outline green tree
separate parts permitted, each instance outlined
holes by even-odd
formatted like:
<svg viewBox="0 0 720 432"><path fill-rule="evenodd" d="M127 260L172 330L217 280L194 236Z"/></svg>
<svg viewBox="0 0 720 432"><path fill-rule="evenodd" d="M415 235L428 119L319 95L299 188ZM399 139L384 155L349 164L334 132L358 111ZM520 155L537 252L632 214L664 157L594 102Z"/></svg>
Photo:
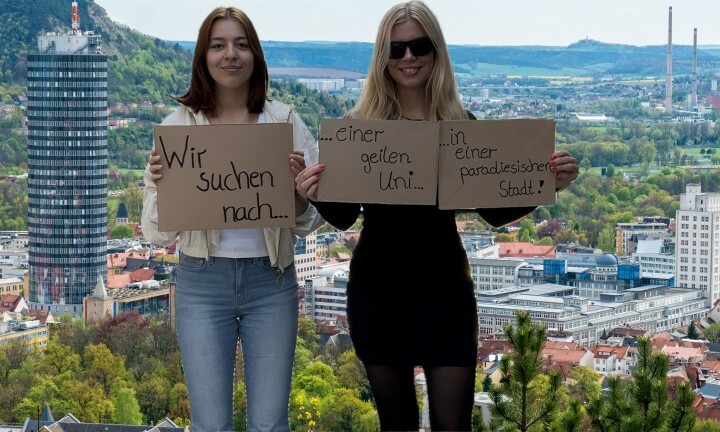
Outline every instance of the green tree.
<svg viewBox="0 0 720 432"><path fill-rule="evenodd" d="M538 239L537 238L537 233L534 221L530 218L524 218L521 222L521 229L522 229L526 230L527 234L530 239L530 241Z"/></svg>
<svg viewBox="0 0 720 432"><path fill-rule="evenodd" d="M48 344L43 354L43 359L39 364L37 369L46 369L51 375L60 375L67 372L72 373L76 373L80 368L80 356L72 351L70 347L59 342L57 337L51 336Z"/></svg>
<svg viewBox="0 0 720 432"><path fill-rule="evenodd" d="M649 172L649 168L655 157L657 152L656 148L653 144L648 142L643 145L641 149L642 158L644 171L646 174Z"/></svg>
<svg viewBox="0 0 720 432"><path fill-rule="evenodd" d="M692 407L694 402L695 394L689 382L685 381L678 384L675 394L675 403L672 403L666 426L668 430L679 432L692 432L695 427L696 418Z"/></svg>
<svg viewBox="0 0 720 432"><path fill-rule="evenodd" d="M615 232L611 227L607 227L602 230L599 235L597 247L604 252L609 253L613 253L615 250Z"/></svg>
<svg viewBox="0 0 720 432"><path fill-rule="evenodd" d="M606 168L606 177L611 178L615 176L616 174L616 170L615 165L611 164L608 164Z"/></svg>
<svg viewBox="0 0 720 432"><path fill-rule="evenodd" d="M371 391L368 379L363 365L356 355L354 349L344 352L339 358L336 371L337 381L339 386L350 390L357 391L362 400L367 401L371 399Z"/></svg>
<svg viewBox="0 0 720 432"><path fill-rule="evenodd" d="M720 323L713 323L704 331L705 339L713 343L720 343Z"/></svg>
<svg viewBox="0 0 720 432"><path fill-rule="evenodd" d="M129 226L125 225L116 225L111 231L111 239L135 239L134 232Z"/></svg>
<svg viewBox="0 0 720 432"><path fill-rule="evenodd" d="M546 342L546 332L544 326L532 324L528 311L517 311L516 326L507 325L503 327L504 333L514 353L503 356L500 362L501 384L493 387L491 393L494 414L522 432L528 431L535 425L550 423L558 409L561 394L562 380L559 371L553 371L548 374L547 385L538 386L535 381L540 375L543 359L541 352Z"/></svg>
<svg viewBox="0 0 720 432"><path fill-rule="evenodd" d="M298 323L298 342L300 343L314 355L318 352L320 336L317 332L317 327L314 322L306 318L299 318Z"/></svg>
<svg viewBox="0 0 720 432"><path fill-rule="evenodd" d="M695 340L700 339L700 336L698 332L694 321L691 321L688 327L688 329L687 338Z"/></svg>
<svg viewBox="0 0 720 432"><path fill-rule="evenodd" d="M241 432L245 432L247 427L247 397L245 383L241 380L236 382L234 386L233 398L234 422L234 431Z"/></svg>
<svg viewBox="0 0 720 432"><path fill-rule="evenodd" d="M580 162L580 167L586 172L588 172L592 166L591 160L587 158L583 158Z"/></svg>
<svg viewBox="0 0 720 432"><path fill-rule="evenodd" d="M585 416L584 410L579 399L571 399L569 402L567 407L554 422L551 430L554 432L573 432L580 431L583 425L583 420Z"/></svg>
<svg viewBox="0 0 720 432"><path fill-rule="evenodd" d="M170 385L165 378L155 376L151 376L137 384L136 393L136 397L145 421L153 424L163 419L169 411L168 406L169 401Z"/></svg>
<svg viewBox="0 0 720 432"><path fill-rule="evenodd" d="M577 397L584 404L588 399L600 397L601 392L601 386L598 380L598 374L593 370L584 366L575 366L569 373L567 379L571 393Z"/></svg>
<svg viewBox="0 0 720 432"><path fill-rule="evenodd" d="M92 423L100 423L109 422L113 420L115 416L115 408L112 402L104 396L103 389L99 387L92 381L79 381L69 380L64 383L60 390L59 400L61 400L60 411L71 413L83 422Z"/></svg>
<svg viewBox="0 0 720 432"><path fill-rule="evenodd" d="M351 254L351 253L350 249L343 245L339 245L334 248L330 254L331 259L332 258L336 258L338 257L340 253L347 254Z"/></svg>
<svg viewBox="0 0 720 432"><path fill-rule="evenodd" d="M323 398L329 395L337 386L337 379L334 374L332 368L321 362L315 361L302 371L294 380L293 385L295 388L304 390L310 395L316 396Z"/></svg>
<svg viewBox="0 0 720 432"><path fill-rule="evenodd" d="M320 430L335 431L354 431L360 429L361 423L365 423L367 420L362 418L367 414L374 414L377 419L375 410L371 404L358 398L358 394L350 389L340 388L335 390L327 397L321 400L320 413L318 424ZM379 420L378 418L375 430L379 430Z"/></svg>
<svg viewBox="0 0 720 432"><path fill-rule="evenodd" d="M111 385L119 380L126 380L127 376L124 359L120 356L113 353L103 344L89 345L85 348L83 356L83 363L88 377L95 379L101 386L106 395L110 393Z"/></svg>
<svg viewBox="0 0 720 432"><path fill-rule="evenodd" d="M19 403L15 409L17 418L36 418L38 407L42 407L46 403L52 407L57 407L59 403L60 390L51 377L40 375L35 377L35 382ZM3 393L5 390L5 386L3 386Z"/></svg>
<svg viewBox="0 0 720 432"><path fill-rule="evenodd" d="M666 375L669 368L669 360L667 356L652 351L651 341L649 337L638 337L637 365L632 374L632 380L624 384L619 377L610 377L608 381L609 387L608 397L602 395L591 399L586 408L591 425L596 431L611 432L640 431L644 432L669 430L678 431L691 431L694 418L692 407L693 397L687 383L682 383L678 386L676 402L669 401Z"/></svg>
<svg viewBox="0 0 720 432"><path fill-rule="evenodd" d="M143 420L139 405L135 396L135 391L124 387L117 390L113 398L113 403L115 407L115 423L119 424L138 425L143 424Z"/></svg>

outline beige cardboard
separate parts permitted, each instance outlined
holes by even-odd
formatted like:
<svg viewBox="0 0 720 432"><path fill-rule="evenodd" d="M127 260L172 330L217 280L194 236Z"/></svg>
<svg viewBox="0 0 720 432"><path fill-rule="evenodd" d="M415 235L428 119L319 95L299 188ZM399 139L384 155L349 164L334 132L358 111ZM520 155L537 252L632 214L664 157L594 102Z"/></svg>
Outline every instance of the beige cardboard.
<svg viewBox="0 0 720 432"><path fill-rule="evenodd" d="M295 225L294 181L289 164L289 156L292 151L292 124L276 124L189 126L156 126L155 131L155 144L163 166L161 179L157 182L159 227L161 231L219 229L258 227L289 227Z"/></svg>
<svg viewBox="0 0 720 432"><path fill-rule="evenodd" d="M435 205L437 189L438 124L433 122L393 121L343 119L323 119L321 124L319 146L319 160L326 165L318 187L318 201L366 203Z"/></svg>
<svg viewBox="0 0 720 432"><path fill-rule="evenodd" d="M495 208L505 207L549 205L555 204L555 192L554 175L550 170L549 162L555 146L555 122L548 119L517 119L519 120L447 121L440 122L439 181L439 205L441 209Z"/></svg>

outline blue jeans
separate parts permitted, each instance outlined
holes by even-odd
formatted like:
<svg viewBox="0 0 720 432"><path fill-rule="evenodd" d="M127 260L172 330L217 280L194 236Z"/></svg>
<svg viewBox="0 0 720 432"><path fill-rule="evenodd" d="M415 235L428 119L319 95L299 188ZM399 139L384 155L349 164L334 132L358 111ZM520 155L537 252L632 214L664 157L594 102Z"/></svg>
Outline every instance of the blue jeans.
<svg viewBox="0 0 720 432"><path fill-rule="evenodd" d="M176 323L186 382L190 396L192 432L233 431L233 380L238 338L242 344L247 395L248 431L289 431L288 407L292 368L297 334L298 310L297 285L294 265L287 267L281 277L266 257L237 259L212 257L205 259L182 255L178 266L176 294Z"/></svg>

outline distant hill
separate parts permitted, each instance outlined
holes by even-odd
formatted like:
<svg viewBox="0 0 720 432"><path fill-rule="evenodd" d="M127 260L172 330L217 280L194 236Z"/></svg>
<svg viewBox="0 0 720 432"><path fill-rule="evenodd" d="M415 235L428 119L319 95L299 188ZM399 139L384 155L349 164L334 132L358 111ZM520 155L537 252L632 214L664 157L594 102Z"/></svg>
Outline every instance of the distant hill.
<svg viewBox="0 0 720 432"><path fill-rule="evenodd" d="M536 73L546 75L575 75L598 76L610 74L636 76L663 76L666 71L666 57L667 49L665 45L640 47L631 45L611 44L585 39L565 47L549 46L502 46L450 45L449 50L457 72L469 75L504 75L511 71L515 75L532 75ZM293 42L263 41L263 46L270 68L324 68L366 73L372 53L373 44L356 42ZM699 46L698 51L698 69L700 73L720 68L720 48L716 46ZM675 74L690 74L692 64L692 46L674 45L673 50L673 70ZM180 41L179 45L192 51L195 45L194 41Z"/></svg>
<svg viewBox="0 0 720 432"><path fill-rule="evenodd" d="M102 35L103 49L110 55L108 86L110 103L117 101L137 103L147 99L155 102L167 100L169 95L183 93L189 82L191 54L180 46L150 37L112 21L103 8L89 0L78 0L81 30L92 30ZM36 49L36 36L42 32L54 31L67 32L71 27L71 6L69 1L47 0L0 0L0 47L0 71L6 71L0 75L0 83L26 82L26 55Z"/></svg>

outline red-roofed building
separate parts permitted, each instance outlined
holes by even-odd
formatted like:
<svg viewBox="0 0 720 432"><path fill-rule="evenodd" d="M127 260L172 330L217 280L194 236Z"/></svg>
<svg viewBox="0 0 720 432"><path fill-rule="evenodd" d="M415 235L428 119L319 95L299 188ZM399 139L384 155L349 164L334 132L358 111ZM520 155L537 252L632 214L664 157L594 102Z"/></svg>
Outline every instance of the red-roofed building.
<svg viewBox="0 0 720 432"><path fill-rule="evenodd" d="M0 298L0 312L12 312L19 313L25 310L30 308L24 297L17 295L5 295Z"/></svg>
<svg viewBox="0 0 720 432"><path fill-rule="evenodd" d="M547 342L545 348L540 352L544 359L544 366L546 370L561 370L564 379L571 369L577 366L584 366L593 369L594 365L594 355L592 351L582 347L578 347L576 343Z"/></svg>
<svg viewBox="0 0 720 432"><path fill-rule="evenodd" d="M108 275L107 280L107 289L116 289L125 288L131 281L130 274L126 273L124 274Z"/></svg>
<svg viewBox="0 0 720 432"><path fill-rule="evenodd" d="M698 420L704 420L708 419L720 421L720 403L717 399L707 398L700 395L696 395L692 406Z"/></svg>
<svg viewBox="0 0 720 432"><path fill-rule="evenodd" d="M31 320L37 320L43 325L56 323L52 314L53 313L48 310L28 309L23 312L23 315L25 315Z"/></svg>
<svg viewBox="0 0 720 432"><path fill-rule="evenodd" d="M144 268L140 268L130 273L131 284L133 282L138 282L150 280L153 280L156 270Z"/></svg>
<svg viewBox="0 0 720 432"><path fill-rule="evenodd" d="M621 366L621 360L625 358L629 347L621 346L598 345L594 347L594 370L603 375L615 375L621 373L626 373Z"/></svg>
<svg viewBox="0 0 720 432"><path fill-rule="evenodd" d="M702 348L686 347L677 346L673 347L669 346L664 346L659 352L670 357L670 367L681 366L698 363L703 359Z"/></svg>
<svg viewBox="0 0 720 432"><path fill-rule="evenodd" d="M530 242L498 242L499 248L499 258L533 258L538 257L551 258L555 256L555 245L536 245Z"/></svg>

